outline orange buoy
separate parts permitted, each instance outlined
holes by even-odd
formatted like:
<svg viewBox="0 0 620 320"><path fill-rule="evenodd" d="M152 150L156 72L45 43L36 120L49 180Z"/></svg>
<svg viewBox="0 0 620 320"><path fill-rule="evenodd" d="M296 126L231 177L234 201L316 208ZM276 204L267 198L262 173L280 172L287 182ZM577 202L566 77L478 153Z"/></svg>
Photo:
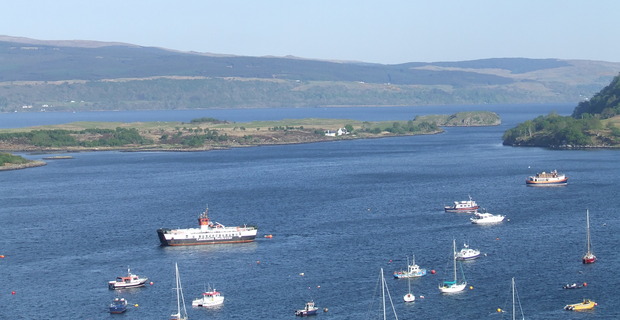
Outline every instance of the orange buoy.
<svg viewBox="0 0 620 320"><path fill-rule="evenodd" d="M583 284L583 286L587 286L588 285L585 281Z"/></svg>
<svg viewBox="0 0 620 320"><path fill-rule="evenodd" d="M431 270L431 274L436 274L436 272L433 268L433 270Z"/></svg>
<svg viewBox="0 0 620 320"><path fill-rule="evenodd" d="M5 258L5 256L4 255L0 255L0 258Z"/></svg>
<svg viewBox="0 0 620 320"><path fill-rule="evenodd" d="M273 235L272 234L268 234L263 236L266 238L273 238Z"/></svg>

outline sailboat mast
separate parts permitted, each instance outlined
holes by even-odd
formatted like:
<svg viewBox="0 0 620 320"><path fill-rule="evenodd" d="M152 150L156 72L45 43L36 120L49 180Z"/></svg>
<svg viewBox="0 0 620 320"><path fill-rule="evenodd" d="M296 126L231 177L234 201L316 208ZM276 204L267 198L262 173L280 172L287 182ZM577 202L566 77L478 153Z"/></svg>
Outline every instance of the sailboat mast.
<svg viewBox="0 0 620 320"><path fill-rule="evenodd" d="M515 320L516 318L515 300L515 281L513 276L512 281L512 319Z"/></svg>
<svg viewBox="0 0 620 320"><path fill-rule="evenodd" d="M386 315L386 311L385 294L385 283L384 279L383 268L380 269L381 273L381 278L380 276L381 282L382 294L383 312L383 319L385 320L387 319Z"/></svg>
<svg viewBox="0 0 620 320"><path fill-rule="evenodd" d="M179 276L178 265L179 264L175 263L176 280L177 306L177 312L180 316L180 299L179 288L180 284L179 281Z"/></svg>
<svg viewBox="0 0 620 320"><path fill-rule="evenodd" d="M455 284L457 280L457 276L456 259L456 248L455 239L453 239L453 264L454 274L454 278Z"/></svg>
<svg viewBox="0 0 620 320"><path fill-rule="evenodd" d="M589 214L589 209L587 209L587 225L586 223L587 229L587 254L590 254L590 231Z"/></svg>

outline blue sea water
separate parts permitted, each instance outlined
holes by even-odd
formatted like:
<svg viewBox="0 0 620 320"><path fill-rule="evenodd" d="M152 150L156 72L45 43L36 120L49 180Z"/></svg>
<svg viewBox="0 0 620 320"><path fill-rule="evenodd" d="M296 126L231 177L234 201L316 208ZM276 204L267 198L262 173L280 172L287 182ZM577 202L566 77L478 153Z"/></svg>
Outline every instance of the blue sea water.
<svg viewBox="0 0 620 320"><path fill-rule="evenodd" d="M1 319L163 319L175 311L174 262L178 262L190 319L290 319L309 300L330 311L318 314L317 319L380 319L381 302L377 290L378 271L383 267L399 319L508 319L508 314L495 311L510 308L510 278L515 277L521 303L527 319L620 319L620 302L615 289L620 281L616 276L620 263L616 252L620 223L614 202L619 196L618 152L613 150L555 150L501 146L501 133L520 122L553 111L569 115L573 106L528 106L484 106L425 108L420 107L263 110L234 110L182 112L123 112L86 115L98 121L187 121L204 115L234 121L242 121L305 117L324 117L369 120L407 120L418 114L445 113L455 110L490 110L498 112L504 121L499 127L447 128L445 134L183 153L163 152L95 152L71 154L75 159L48 161L48 166L0 173L0 291ZM212 219L226 225L255 224L260 228L257 242L246 244L171 248L158 246L157 227L194 227L204 207L209 206ZM452 239L482 250L484 257L462 264L471 289L456 295L441 295L436 288L439 282L451 276ZM443 206L470 196L490 212L505 214L509 220L494 226L471 225L468 214L443 213ZM415 255L418 265L437 272L412 281L412 292L419 298L410 305L401 301L407 291L407 280L392 280L391 273L406 267L407 256ZM26 125L84 120L71 115L48 114L0 114L0 126L10 127L20 115ZM530 174L557 169L571 178L565 187L527 187L523 181ZM127 266L154 283L143 288L111 291L106 282L126 273ZM216 287L226 299L222 307L215 309L191 309L191 303L208 284ZM592 265L582 265L580 259L585 250L585 209L590 211L593 248L600 260ZM600 303L593 312L575 313L562 310L563 305L578 302L587 297ZM132 307L123 315L108 315L107 304L116 296L125 297ZM562 290L563 283L587 282L589 286L578 290ZM40 159L45 155L21 154L30 159Z"/></svg>

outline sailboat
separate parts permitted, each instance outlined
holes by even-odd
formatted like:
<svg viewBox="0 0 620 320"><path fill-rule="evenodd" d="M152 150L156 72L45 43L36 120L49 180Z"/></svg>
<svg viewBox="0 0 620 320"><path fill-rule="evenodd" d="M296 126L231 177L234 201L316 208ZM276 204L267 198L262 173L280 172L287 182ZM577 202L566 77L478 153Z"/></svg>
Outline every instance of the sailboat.
<svg viewBox="0 0 620 320"><path fill-rule="evenodd" d="M589 211L587 208L586 213L586 221L587 241L587 250L586 254L582 257L582 260L583 264L590 264L596 262L597 258L596 257L591 250L590 233L590 226Z"/></svg>
<svg viewBox="0 0 620 320"><path fill-rule="evenodd" d="M383 268L382 267L380 272L381 290L382 300L383 320L387 320L386 299L386 293L391 306L393 314L395 319L398 320L398 318L391 296L385 280Z"/></svg>
<svg viewBox="0 0 620 320"><path fill-rule="evenodd" d="M403 298L405 302L414 302L415 300L415 294L414 296L411 292L411 278L408 278L408 292Z"/></svg>
<svg viewBox="0 0 620 320"><path fill-rule="evenodd" d="M443 293L453 293L463 291L467 285L467 283L464 278L459 282L457 278L456 249L456 243L453 239L453 257L452 255L454 274L454 281L444 281L438 286L439 290Z"/></svg>
<svg viewBox="0 0 620 320"><path fill-rule="evenodd" d="M516 289L514 276L511 281L512 301L512 320L517 320L516 316L517 312L516 303L518 300L519 304L519 310L521 310L521 320L525 319L518 295ZM498 309L499 312L502 309Z"/></svg>
<svg viewBox="0 0 620 320"><path fill-rule="evenodd" d="M177 296L177 313L171 315L169 320L187 320L188 318L182 288L181 282L179 274L178 265L179 264L175 263L176 281L176 286L175 288Z"/></svg>

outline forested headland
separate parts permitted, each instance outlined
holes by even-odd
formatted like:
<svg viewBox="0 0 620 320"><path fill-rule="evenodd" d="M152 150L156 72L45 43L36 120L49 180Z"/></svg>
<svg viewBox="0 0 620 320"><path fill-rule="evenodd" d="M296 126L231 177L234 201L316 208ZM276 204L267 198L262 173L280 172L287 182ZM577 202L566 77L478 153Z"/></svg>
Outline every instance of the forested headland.
<svg viewBox="0 0 620 320"><path fill-rule="evenodd" d="M571 116L560 116L556 113L552 113L546 116L540 116L535 119L527 121L505 132L503 136L503 144L515 146L539 146L557 148L620 148L620 75L614 78L609 85L601 90L591 98L578 104Z"/></svg>

